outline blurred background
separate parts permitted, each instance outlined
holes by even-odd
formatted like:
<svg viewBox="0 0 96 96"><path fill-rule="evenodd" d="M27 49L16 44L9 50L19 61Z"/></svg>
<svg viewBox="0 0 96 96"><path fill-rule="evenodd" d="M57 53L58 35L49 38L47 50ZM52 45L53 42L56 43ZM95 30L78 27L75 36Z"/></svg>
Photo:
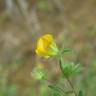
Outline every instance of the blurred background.
<svg viewBox="0 0 96 96"><path fill-rule="evenodd" d="M39 37L47 33L49 33L53 35L55 39L57 44L60 48L62 47L69 48L73 49L76 53L77 54L70 54L64 58L67 61L71 61L76 63L80 63L84 68L84 71L78 76L74 79L76 81L75 84L77 87L77 89L80 88L84 91L85 96L96 96L96 90L95 92L96 86L96 0L0 0L0 96L51 96L50 91L47 86L46 84L40 84L40 82L35 80L31 75L31 73L34 67L38 64L44 64L45 69L47 69L47 72L48 80L52 82L62 82L62 78L60 77L60 73L58 65L56 60L52 59L47 60L40 58L35 54L36 42Z"/></svg>

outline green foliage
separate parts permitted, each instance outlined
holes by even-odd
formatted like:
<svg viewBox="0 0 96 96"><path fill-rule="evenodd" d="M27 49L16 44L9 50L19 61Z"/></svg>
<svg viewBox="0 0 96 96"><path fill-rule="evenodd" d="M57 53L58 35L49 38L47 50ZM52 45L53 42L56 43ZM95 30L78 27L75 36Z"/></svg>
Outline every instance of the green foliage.
<svg viewBox="0 0 96 96"><path fill-rule="evenodd" d="M81 68L80 64L74 64L73 62L69 63L71 62L63 62L63 60L61 64L61 68L63 75L63 76L70 77L68 76L73 76L81 72L82 68Z"/></svg>
<svg viewBox="0 0 96 96"><path fill-rule="evenodd" d="M53 84L54 85L50 85L48 86L51 90L52 88L52 96L62 96L64 94L64 90L59 87L58 86Z"/></svg>
<svg viewBox="0 0 96 96"><path fill-rule="evenodd" d="M66 93L61 87L60 87L54 84L48 86L52 91L52 96L64 96L64 95L68 96L70 94L74 94L76 96L77 92L75 93L74 87L73 86L69 78L72 76L74 76L79 73L81 72L82 68L80 65L81 64L76 64L72 62L64 62L64 58L63 60L65 53L73 52L72 51L72 50L68 48L64 48L63 50L59 50L58 53L59 53L58 56L57 56L60 62L60 68L63 75L63 77L65 77L69 84L72 90L71 91L69 90L68 89ZM43 66L39 67L41 66L34 68L33 72L32 73L34 77L38 80L44 80L45 78L45 74L46 76L45 72L46 73L42 67ZM82 92L81 90L78 94L79 96L83 96Z"/></svg>
<svg viewBox="0 0 96 96"><path fill-rule="evenodd" d="M52 96L61 96L60 93L54 92L53 91Z"/></svg>
<svg viewBox="0 0 96 96"><path fill-rule="evenodd" d="M67 96L68 94L68 96L74 93L73 92L72 90L65 91L62 87L57 86L56 84L53 84L48 86L52 91L52 96Z"/></svg>
<svg viewBox="0 0 96 96"><path fill-rule="evenodd" d="M62 56L66 53L73 52L73 50L69 48L63 48L61 51Z"/></svg>
<svg viewBox="0 0 96 96"><path fill-rule="evenodd" d="M84 96L82 91L80 89L79 94L78 96Z"/></svg>
<svg viewBox="0 0 96 96"><path fill-rule="evenodd" d="M64 96L64 95L68 96L69 94L73 95L74 93L74 96L80 95L78 96L83 96L82 92L80 91L79 93L75 92L78 90L75 91L74 85L72 83L70 79L71 76L75 76L77 74L81 72L82 68L80 65L81 64L76 64L72 62L66 62L64 61L64 57L65 53L68 54L66 53L72 52L74 51L68 48L65 48L60 50L55 49L58 54L57 54L53 57L57 57L60 62L59 63L61 64L59 64L61 72L62 72L64 78L65 77L67 81L67 82L70 87L67 91L66 93L61 87L60 87L54 84L48 86L52 91L53 95L52 93L52 96ZM40 67L35 68L35 70L33 70L33 74L36 79L39 80L44 80L45 78L45 73L43 69L42 70L42 66ZM51 47L54 48L54 47L55 46ZM52 53L52 51L49 52ZM71 87L71 91L70 89Z"/></svg>
<svg viewBox="0 0 96 96"><path fill-rule="evenodd" d="M46 73L44 69L43 68L39 68L37 67L35 68L34 68L32 72L32 76L37 80L44 80L46 77Z"/></svg>

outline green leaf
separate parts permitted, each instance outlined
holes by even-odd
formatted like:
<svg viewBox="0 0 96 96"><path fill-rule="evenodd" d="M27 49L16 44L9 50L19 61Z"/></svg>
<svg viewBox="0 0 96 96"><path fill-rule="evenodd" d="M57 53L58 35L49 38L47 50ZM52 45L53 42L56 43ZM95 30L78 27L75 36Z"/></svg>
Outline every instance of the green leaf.
<svg viewBox="0 0 96 96"><path fill-rule="evenodd" d="M65 48L61 50L61 55L65 55L64 54L69 52L73 52L73 50L69 48Z"/></svg>
<svg viewBox="0 0 96 96"><path fill-rule="evenodd" d="M52 96L61 96L59 93L55 92L53 92Z"/></svg>
<svg viewBox="0 0 96 96"><path fill-rule="evenodd" d="M61 92L59 88L55 85L49 85L48 87L54 91L59 93L60 92Z"/></svg>
<svg viewBox="0 0 96 96"><path fill-rule="evenodd" d="M82 91L80 89L79 94L78 96L84 96Z"/></svg>
<svg viewBox="0 0 96 96"><path fill-rule="evenodd" d="M60 63L62 64L60 64L61 70L63 74L63 76L66 76L67 77L75 75L81 72L82 68L81 68L80 64L75 64L71 62L72 63L68 62L63 62L63 61L62 59Z"/></svg>
<svg viewBox="0 0 96 96"><path fill-rule="evenodd" d="M54 93L53 91L52 96L61 96L59 93L55 92Z"/></svg>
<svg viewBox="0 0 96 96"><path fill-rule="evenodd" d="M54 85L50 85L48 86L51 90L52 88L53 96L63 96L61 95L65 93L64 92L63 89L62 89L56 85L52 84Z"/></svg>

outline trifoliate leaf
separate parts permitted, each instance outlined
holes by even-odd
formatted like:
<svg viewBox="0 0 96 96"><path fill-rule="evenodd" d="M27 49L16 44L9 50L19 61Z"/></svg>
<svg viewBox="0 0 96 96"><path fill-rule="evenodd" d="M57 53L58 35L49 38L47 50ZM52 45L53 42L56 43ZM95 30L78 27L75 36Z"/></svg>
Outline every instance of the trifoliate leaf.
<svg viewBox="0 0 96 96"><path fill-rule="evenodd" d="M69 62L65 63L62 63L61 66L62 71L63 75L68 77L71 76L78 74L80 71L81 73L81 69L82 69L80 65L81 64L68 63Z"/></svg>

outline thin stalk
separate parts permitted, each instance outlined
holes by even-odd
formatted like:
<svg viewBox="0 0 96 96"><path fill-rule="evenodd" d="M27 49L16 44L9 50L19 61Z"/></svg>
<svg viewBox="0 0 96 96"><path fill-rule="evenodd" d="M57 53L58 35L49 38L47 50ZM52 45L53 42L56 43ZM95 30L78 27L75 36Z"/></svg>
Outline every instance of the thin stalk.
<svg viewBox="0 0 96 96"><path fill-rule="evenodd" d="M69 76L64 75L71 88L75 96L78 96L72 83L68 77ZM62 65L62 56L60 59L60 68L62 72L63 72ZM64 74L65 73L63 73L63 74Z"/></svg>
<svg viewBox="0 0 96 96"><path fill-rule="evenodd" d="M66 79L70 86L75 96L78 96L76 92L72 83L68 77L66 77Z"/></svg>

